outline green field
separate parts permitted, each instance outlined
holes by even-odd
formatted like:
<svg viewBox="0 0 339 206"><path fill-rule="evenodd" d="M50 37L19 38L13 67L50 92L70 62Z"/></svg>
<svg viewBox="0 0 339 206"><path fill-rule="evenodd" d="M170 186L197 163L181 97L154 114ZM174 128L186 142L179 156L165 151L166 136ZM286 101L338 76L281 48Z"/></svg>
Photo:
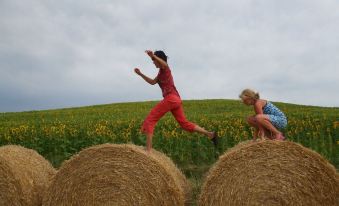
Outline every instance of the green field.
<svg viewBox="0 0 339 206"><path fill-rule="evenodd" d="M157 102L152 102L123 103L54 110L11 113L0 113L0 145L17 144L37 151L52 163L55 167L59 167L62 162L85 147L103 143L133 143L139 145L145 145L145 137L138 132L143 120L151 109ZM244 105L239 101L233 100L192 100L184 102L184 107L187 118L208 130L217 130L220 137L220 143L217 149L202 135L189 133L182 130L169 113L158 123L153 140L153 147L169 156L184 172L193 184L195 196L199 191L203 176L209 168L226 149L233 146L239 142L251 138L251 130L245 122L245 117L253 114L252 108ZM286 113L289 123L284 132L288 139L299 143L318 152L338 169L339 165L339 108L333 108L315 107L282 103L275 103L279 108Z"/></svg>

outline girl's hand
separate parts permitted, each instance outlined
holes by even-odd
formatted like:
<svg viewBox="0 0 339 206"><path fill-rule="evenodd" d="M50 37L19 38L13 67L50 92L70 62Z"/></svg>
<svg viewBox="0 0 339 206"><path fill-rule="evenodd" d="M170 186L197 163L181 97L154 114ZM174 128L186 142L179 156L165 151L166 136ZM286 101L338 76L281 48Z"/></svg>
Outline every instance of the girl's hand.
<svg viewBox="0 0 339 206"><path fill-rule="evenodd" d="M146 52L146 54L152 58L154 56L153 51L149 50L144 51Z"/></svg>
<svg viewBox="0 0 339 206"><path fill-rule="evenodd" d="M140 69L136 68L134 70L136 74L141 75L141 73Z"/></svg>

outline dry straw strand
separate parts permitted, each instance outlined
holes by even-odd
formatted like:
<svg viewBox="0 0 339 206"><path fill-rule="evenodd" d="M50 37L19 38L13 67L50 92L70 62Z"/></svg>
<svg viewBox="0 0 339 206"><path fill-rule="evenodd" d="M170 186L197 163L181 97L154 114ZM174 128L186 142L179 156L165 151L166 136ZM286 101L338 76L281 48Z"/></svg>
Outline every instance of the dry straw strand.
<svg viewBox="0 0 339 206"><path fill-rule="evenodd" d="M253 142L249 141L238 145L224 153L210 170L204 182L198 202L202 206L209 206L230 205L234 206L241 205L316 205L339 206L339 176L334 167L318 153L306 148L299 144L288 141L265 141Z"/></svg>
<svg viewBox="0 0 339 206"><path fill-rule="evenodd" d="M0 205L23 206L36 206L41 205L43 193L47 188L52 178L56 172L50 163L35 151L30 149L15 145L0 146Z"/></svg>
<svg viewBox="0 0 339 206"><path fill-rule="evenodd" d="M187 204L190 196L190 188L187 180L170 159L163 154L154 150L149 156L142 147L124 144L120 145L108 144L104 144L87 148L63 163L55 177L43 201L43 206L48 206L59 205L57 206L72 205L86 206L93 205L145 205L149 206L156 205L182 205Z"/></svg>

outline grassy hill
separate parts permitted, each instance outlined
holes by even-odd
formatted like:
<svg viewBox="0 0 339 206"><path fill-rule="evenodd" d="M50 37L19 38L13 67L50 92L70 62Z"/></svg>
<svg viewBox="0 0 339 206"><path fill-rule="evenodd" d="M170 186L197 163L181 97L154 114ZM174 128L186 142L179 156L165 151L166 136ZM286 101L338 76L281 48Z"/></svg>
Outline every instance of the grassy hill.
<svg viewBox="0 0 339 206"><path fill-rule="evenodd" d="M140 125L150 110L157 102L150 102L122 103L53 110L12 113L0 113L0 145L11 144L19 144L36 150L52 162L54 166L58 167L62 161L83 148L88 146L107 142L116 143L133 143L141 145L145 144L145 139L139 132ZM251 138L251 131L244 119L253 113L252 109L235 100L190 100L184 102L184 107L187 118L191 121L195 122L209 130L217 130L221 139L219 147L216 151L209 141L203 136L186 132L181 129L169 112L157 125L153 142L155 149L162 151L168 155L179 165L208 165L213 163L220 154L240 141ZM329 108L297 105L282 103L275 104L286 113L289 123L285 133L288 139L302 144L320 153L338 168L339 164L339 141L339 108Z"/></svg>
<svg viewBox="0 0 339 206"><path fill-rule="evenodd" d="M59 167L62 162L85 147L103 143L133 143L139 145L145 145L145 137L139 133L140 126L150 110L157 102L149 102L123 103L53 110L10 113L0 113L0 145L16 144L35 149L52 163L55 167ZM252 108L244 105L239 101L235 100L191 100L183 102L186 115L189 120L199 124L209 130L216 130L221 138L217 150L212 146L211 142L201 135L186 132L181 129L169 112L157 125L153 141L154 148L167 154L184 172L194 186L195 196L199 193L202 177L210 167L225 150L244 140L251 139L251 130L245 122L246 117L253 114ZM339 108L329 108L297 105L282 103L274 103L285 112L288 118L288 126L284 132L288 139L299 143L318 152L332 163L338 170L339 166Z"/></svg>

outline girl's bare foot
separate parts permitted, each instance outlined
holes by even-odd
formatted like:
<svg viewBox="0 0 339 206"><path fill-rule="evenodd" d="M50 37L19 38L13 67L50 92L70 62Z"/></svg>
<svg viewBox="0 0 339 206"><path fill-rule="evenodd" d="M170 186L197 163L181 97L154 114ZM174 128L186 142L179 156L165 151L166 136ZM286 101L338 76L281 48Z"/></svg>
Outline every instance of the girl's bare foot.
<svg viewBox="0 0 339 206"><path fill-rule="evenodd" d="M265 136L261 136L259 140L262 141L266 140L266 137Z"/></svg>
<svg viewBox="0 0 339 206"><path fill-rule="evenodd" d="M275 140L281 140L281 141L285 140L285 138L282 133L277 133L279 134L275 135Z"/></svg>

